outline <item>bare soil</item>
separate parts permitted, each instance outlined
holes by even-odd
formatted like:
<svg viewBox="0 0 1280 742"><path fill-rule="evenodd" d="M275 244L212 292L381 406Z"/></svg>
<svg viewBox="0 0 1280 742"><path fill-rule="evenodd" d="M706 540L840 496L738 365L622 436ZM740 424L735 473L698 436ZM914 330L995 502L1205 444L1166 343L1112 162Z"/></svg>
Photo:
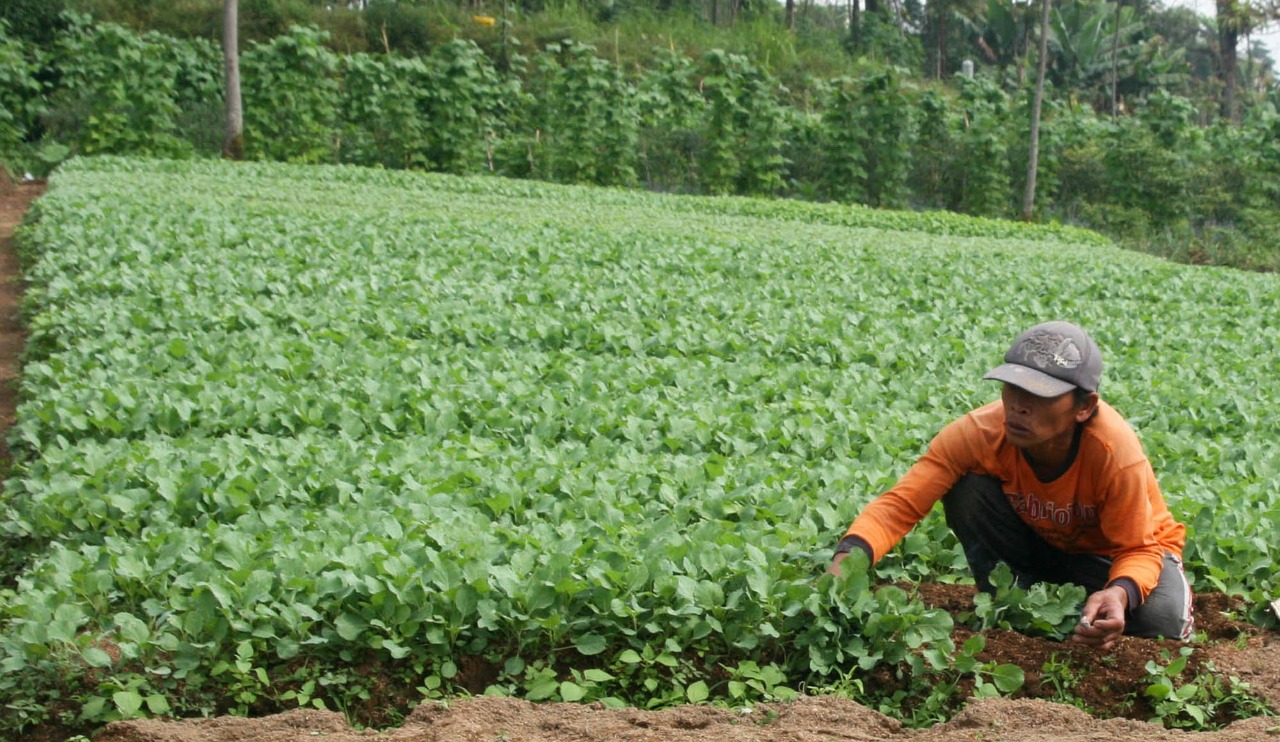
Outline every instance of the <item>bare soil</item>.
<svg viewBox="0 0 1280 742"><path fill-rule="evenodd" d="M948 721L926 729L907 729L899 722L852 701L830 696L807 696L790 703L756 705L750 712L693 705L659 711L608 709L599 704L536 704L520 700L474 697L424 703L409 712L403 690L386 685L388 692L356 712L371 725L409 713L403 724L377 731L356 729L339 713L303 709L253 718L223 717L182 720L143 720L112 723L91 736L94 742L291 742L298 740L432 742L484 740L519 742L590 742L621 739L633 742L815 741L829 739L928 742L977 741L1028 742L1032 740L1138 742L1185 740L1193 742L1254 742L1280 738L1280 718L1261 716L1235 721L1221 717L1222 731L1193 733L1166 729L1144 721L1153 713L1140 696L1149 681L1145 665L1177 656L1181 643L1125 638L1109 653L1005 631L988 631L982 660L1017 664L1027 673L1025 686L1015 699L972 700ZM1197 596L1196 619L1203 641L1197 645L1189 673L1212 667L1226 683L1248 683L1250 695L1280 711L1280 632L1266 631L1236 620L1244 608L1220 593ZM27 206L43 192L43 184L15 184L9 193L0 193L0 436L12 424L20 354L26 337L18 316L22 285L11 237ZM912 586L924 603L958 614L972 611L973 587L951 585ZM45 727L25 735L28 742L65 741L70 732ZM1043 701L1064 683L1085 709ZM868 685L891 688L897 682L889 671L865 679ZM959 644L972 634L959 627L954 637ZM358 670L376 678L379 668L366 665Z"/></svg>
<svg viewBox="0 0 1280 742"><path fill-rule="evenodd" d="M12 233L21 220L28 207L44 190L44 183L19 185L11 181L6 173L0 173L0 458L8 459L7 444L3 435L13 423L20 355L25 343L26 334L19 317L19 303L23 294L18 260L12 245Z"/></svg>

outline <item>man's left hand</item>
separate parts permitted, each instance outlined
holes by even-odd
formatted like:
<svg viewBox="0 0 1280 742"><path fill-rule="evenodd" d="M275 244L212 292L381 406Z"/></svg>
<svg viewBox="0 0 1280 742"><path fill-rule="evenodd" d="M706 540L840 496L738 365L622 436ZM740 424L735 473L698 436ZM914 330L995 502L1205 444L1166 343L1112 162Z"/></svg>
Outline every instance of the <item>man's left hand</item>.
<svg viewBox="0 0 1280 742"><path fill-rule="evenodd" d="M1113 647L1116 641L1123 635L1128 596L1123 587L1113 586L1094 593L1086 600L1080 623L1075 629L1072 640L1107 650Z"/></svg>

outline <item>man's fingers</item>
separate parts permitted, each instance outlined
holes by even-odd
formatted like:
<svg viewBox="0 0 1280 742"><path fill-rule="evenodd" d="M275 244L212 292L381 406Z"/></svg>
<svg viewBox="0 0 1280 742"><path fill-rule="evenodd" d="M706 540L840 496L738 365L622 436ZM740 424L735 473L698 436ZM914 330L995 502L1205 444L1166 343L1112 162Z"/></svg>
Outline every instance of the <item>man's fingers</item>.
<svg viewBox="0 0 1280 742"><path fill-rule="evenodd" d="M1102 649L1108 649L1113 646L1122 634L1124 621L1117 619L1096 618L1089 622L1083 620L1075 627L1071 640L1083 643Z"/></svg>
<svg viewBox="0 0 1280 742"><path fill-rule="evenodd" d="M1070 638L1074 642L1081 643L1102 649L1111 649L1119 638L1114 635L1091 636L1077 633Z"/></svg>
<svg viewBox="0 0 1280 742"><path fill-rule="evenodd" d="M1123 629L1122 626L1111 625L1109 622L1100 622L1093 623L1090 627L1079 626L1075 629L1074 634L1081 637L1093 639L1098 639L1106 637L1115 637L1120 635Z"/></svg>
<svg viewBox="0 0 1280 742"><path fill-rule="evenodd" d="M1103 633L1119 633L1123 631L1124 625L1123 619L1113 618L1095 618L1090 627Z"/></svg>

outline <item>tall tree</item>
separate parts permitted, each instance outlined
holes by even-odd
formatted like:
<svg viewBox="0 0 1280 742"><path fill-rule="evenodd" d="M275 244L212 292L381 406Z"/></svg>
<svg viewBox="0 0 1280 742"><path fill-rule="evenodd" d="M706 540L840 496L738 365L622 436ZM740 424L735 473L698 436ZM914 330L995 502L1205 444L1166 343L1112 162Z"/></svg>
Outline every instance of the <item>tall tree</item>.
<svg viewBox="0 0 1280 742"><path fill-rule="evenodd" d="M224 139L223 156L228 159L237 160L243 159L243 111L238 60L238 0L224 0L223 42L225 77L226 130Z"/></svg>
<svg viewBox="0 0 1280 742"><path fill-rule="evenodd" d="M1042 0L1037 75L1031 114L1028 170L1023 202L1022 217L1029 222L1033 216L1038 165L1040 120L1047 65L1050 9L1050 0Z"/></svg>
<svg viewBox="0 0 1280 742"><path fill-rule="evenodd" d="M1118 54L1120 34L1122 3L1118 0L1114 0L1115 8L1114 26L1111 47L1110 104L1111 117L1114 123L1118 115Z"/></svg>
<svg viewBox="0 0 1280 742"><path fill-rule="evenodd" d="M848 18L849 36L852 46L851 48L856 51L861 51L862 43L860 0L849 0L848 5Z"/></svg>
<svg viewBox="0 0 1280 742"><path fill-rule="evenodd" d="M1222 107L1221 115L1233 123L1240 123L1240 114L1237 98L1238 60L1238 45L1241 26L1241 15L1238 0L1216 0L1216 4L1219 50L1219 72L1223 88Z"/></svg>

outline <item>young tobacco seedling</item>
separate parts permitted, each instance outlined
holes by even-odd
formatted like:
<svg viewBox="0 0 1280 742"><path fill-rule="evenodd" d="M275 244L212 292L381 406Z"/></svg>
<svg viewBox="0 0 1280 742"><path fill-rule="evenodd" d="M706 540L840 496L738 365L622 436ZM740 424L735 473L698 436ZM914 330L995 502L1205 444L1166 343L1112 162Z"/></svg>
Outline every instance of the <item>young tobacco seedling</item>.
<svg viewBox="0 0 1280 742"><path fill-rule="evenodd" d="M980 629L1001 628L1063 640L1071 634L1079 619L1079 607L1085 599L1085 589L1075 585L1050 585L1042 582L1025 589L1018 585L1012 571L1002 562L991 572L990 579L995 592L991 594L980 592L975 597L975 615Z"/></svg>

